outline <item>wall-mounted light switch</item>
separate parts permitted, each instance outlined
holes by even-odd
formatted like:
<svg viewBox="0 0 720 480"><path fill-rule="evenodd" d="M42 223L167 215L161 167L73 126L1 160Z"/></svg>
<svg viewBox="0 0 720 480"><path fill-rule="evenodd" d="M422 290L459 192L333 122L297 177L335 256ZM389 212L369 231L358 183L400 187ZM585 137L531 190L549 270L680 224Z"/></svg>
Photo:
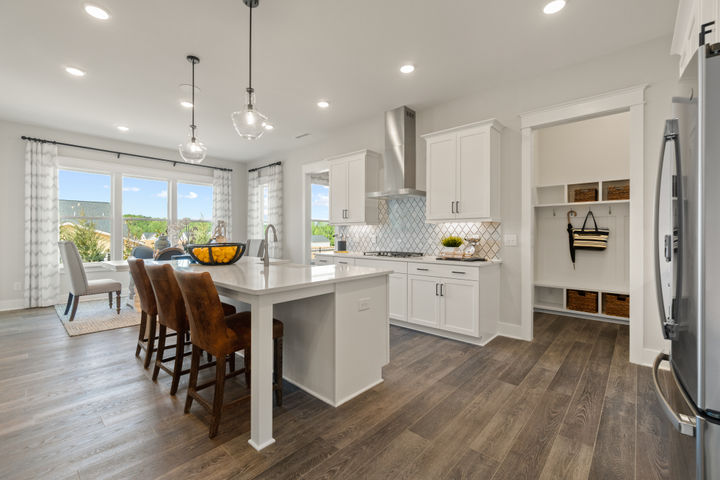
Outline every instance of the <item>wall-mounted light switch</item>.
<svg viewBox="0 0 720 480"><path fill-rule="evenodd" d="M515 234L504 234L504 246L517 246L517 235Z"/></svg>

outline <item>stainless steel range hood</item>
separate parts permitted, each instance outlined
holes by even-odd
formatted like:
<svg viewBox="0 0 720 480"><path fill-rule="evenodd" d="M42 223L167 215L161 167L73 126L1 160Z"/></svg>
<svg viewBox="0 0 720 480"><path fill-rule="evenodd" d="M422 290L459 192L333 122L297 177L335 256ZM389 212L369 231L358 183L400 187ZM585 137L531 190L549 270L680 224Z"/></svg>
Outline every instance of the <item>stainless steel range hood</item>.
<svg viewBox="0 0 720 480"><path fill-rule="evenodd" d="M384 186L382 191L369 193L368 197L372 198L383 199L410 196L424 196L426 192L416 189L416 145L415 112L406 106L402 106L385 113L385 141L384 164Z"/></svg>

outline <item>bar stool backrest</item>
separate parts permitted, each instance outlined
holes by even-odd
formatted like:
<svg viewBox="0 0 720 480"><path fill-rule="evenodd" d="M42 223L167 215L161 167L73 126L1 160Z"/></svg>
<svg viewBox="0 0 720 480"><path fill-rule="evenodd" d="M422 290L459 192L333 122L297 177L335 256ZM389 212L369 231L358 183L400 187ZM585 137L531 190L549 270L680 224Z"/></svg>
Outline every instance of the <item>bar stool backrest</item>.
<svg viewBox="0 0 720 480"><path fill-rule="evenodd" d="M183 296L174 274L173 268L167 264L161 265L147 265L146 271L156 298L159 323L178 332L185 332L189 328Z"/></svg>
<svg viewBox="0 0 720 480"><path fill-rule="evenodd" d="M156 299L148 276L145 267L143 259L128 258L128 263L131 275L133 279L138 295L140 299L141 309L149 315L157 315L157 310Z"/></svg>
<svg viewBox="0 0 720 480"><path fill-rule="evenodd" d="M191 333L192 344L216 356L232 353L234 345L237 341L237 336L226 326L224 310L215 286L209 272L188 272L174 271L175 275L183 296Z"/></svg>

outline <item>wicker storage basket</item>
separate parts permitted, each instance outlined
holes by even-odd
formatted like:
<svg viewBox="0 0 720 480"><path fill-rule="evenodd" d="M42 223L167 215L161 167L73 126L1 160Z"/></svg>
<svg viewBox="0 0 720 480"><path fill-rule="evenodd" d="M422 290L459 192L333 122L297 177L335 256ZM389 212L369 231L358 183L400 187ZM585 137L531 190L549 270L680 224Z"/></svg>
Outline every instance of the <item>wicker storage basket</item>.
<svg viewBox="0 0 720 480"><path fill-rule="evenodd" d="M598 293L593 291L577 290L567 289L567 309L591 313L598 313Z"/></svg>
<svg viewBox="0 0 720 480"><path fill-rule="evenodd" d="M574 190L574 202L579 202L598 201L598 192L597 188L583 188Z"/></svg>
<svg viewBox="0 0 720 480"><path fill-rule="evenodd" d="M605 314L620 317L629 318L629 313L630 299L628 295L608 294L604 294L605 299L604 312Z"/></svg>
<svg viewBox="0 0 720 480"><path fill-rule="evenodd" d="M614 185L608 186L607 193L607 200L628 200L630 197L630 190L629 183L625 185Z"/></svg>

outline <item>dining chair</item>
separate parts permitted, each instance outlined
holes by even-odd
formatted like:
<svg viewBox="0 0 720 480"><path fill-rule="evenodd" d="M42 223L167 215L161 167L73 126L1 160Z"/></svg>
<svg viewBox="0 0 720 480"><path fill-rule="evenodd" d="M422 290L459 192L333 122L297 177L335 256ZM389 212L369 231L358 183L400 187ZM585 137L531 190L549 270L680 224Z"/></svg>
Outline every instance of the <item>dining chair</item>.
<svg viewBox="0 0 720 480"><path fill-rule="evenodd" d="M140 245L133 248L131 252L131 257L145 259L153 259L154 254L153 253L153 249L144 245Z"/></svg>
<svg viewBox="0 0 720 480"><path fill-rule="evenodd" d="M160 251L156 254L154 259L160 261L167 260L171 260L173 256L179 255L183 255L186 253L183 249L176 247L169 247Z"/></svg>
<svg viewBox="0 0 720 480"><path fill-rule="evenodd" d="M150 281L156 300L159 328L158 343L152 380L156 381L161 369L171 375L172 381L170 395L175 395L178 388L180 377L191 371L182 369L184 357L192 352L185 352L185 346L192 344L186 341L187 334L190 332L182 293L173 272L173 268L167 264L161 265L147 265L145 269ZM176 342L174 346L167 347L166 342L168 328L176 333ZM226 316L234 314L236 310L234 306L222 302L223 311ZM175 355L165 359L165 349L175 347ZM231 371L235 371L235 356L231 355L229 364ZM212 366L215 363L207 363L199 367L200 369ZM164 363L173 361L173 368L168 367Z"/></svg>
<svg viewBox="0 0 720 480"><path fill-rule="evenodd" d="M158 313L155 295L148 277L143 259L129 258L128 263L129 268L140 302L141 314L141 318L135 356L139 357L141 350L145 350L144 368L148 368L151 362L151 358L154 351L156 336L157 313Z"/></svg>
<svg viewBox="0 0 720 480"><path fill-rule="evenodd" d="M190 374L184 413L189 413L194 399L211 414L211 423L209 429L209 437L214 438L217 433L222 410L247 398L248 394L224 405L223 401L225 380L241 373L246 373L249 368L249 356L246 352L245 368L226 373L226 357L242 350L248 352L251 345L251 312L243 312L225 316L215 285L208 272L174 272L182 293L191 333L192 350ZM201 349L216 356L216 379L198 386L197 382ZM215 385L212 405L200 396L198 391ZM284 328L282 322L273 319L273 338L282 338ZM282 371L275 371L273 388L276 392L282 388ZM275 349L280 348L281 357L282 342L275 342Z"/></svg>
<svg viewBox="0 0 720 480"><path fill-rule="evenodd" d="M264 249L265 241L264 239L247 239L246 250L245 256L252 257L262 257L264 253Z"/></svg>
<svg viewBox="0 0 720 480"><path fill-rule="evenodd" d="M116 303L117 313L120 314L121 307L120 302L122 285L121 282L110 279L104 279L88 280L83 264L82 259L76 246L72 241L60 241L58 244L64 268L70 279L70 290L66 307L64 313L66 316L71 309L69 321L73 321L77 310L80 296L108 293L109 308L113 308L112 295L114 291L116 294Z"/></svg>

